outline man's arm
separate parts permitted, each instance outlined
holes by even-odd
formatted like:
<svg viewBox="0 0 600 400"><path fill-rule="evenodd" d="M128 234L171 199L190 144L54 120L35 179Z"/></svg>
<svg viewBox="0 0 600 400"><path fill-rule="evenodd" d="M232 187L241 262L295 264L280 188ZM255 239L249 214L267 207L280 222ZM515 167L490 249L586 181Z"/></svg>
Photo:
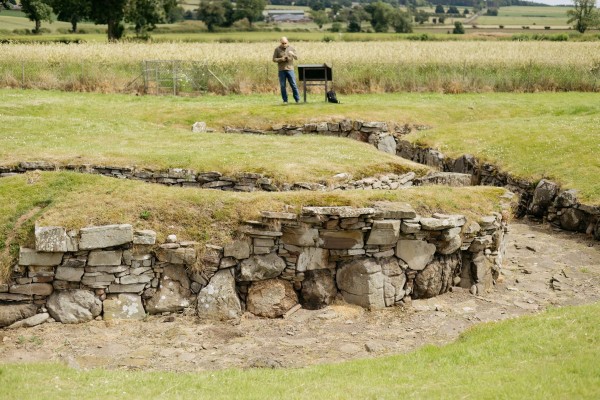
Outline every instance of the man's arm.
<svg viewBox="0 0 600 400"><path fill-rule="evenodd" d="M293 59L298 60L295 49L292 47L291 46L288 50L287 54L293 58Z"/></svg>
<svg viewBox="0 0 600 400"><path fill-rule="evenodd" d="M285 57L278 57L278 51L276 48L273 55L273 62L275 62L277 63L285 61Z"/></svg>

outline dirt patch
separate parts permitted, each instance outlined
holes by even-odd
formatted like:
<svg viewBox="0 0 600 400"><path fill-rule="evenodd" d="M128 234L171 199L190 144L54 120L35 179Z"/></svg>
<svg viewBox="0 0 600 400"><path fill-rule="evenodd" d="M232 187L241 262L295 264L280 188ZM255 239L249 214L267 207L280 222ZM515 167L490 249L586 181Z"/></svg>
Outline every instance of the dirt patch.
<svg viewBox="0 0 600 400"><path fill-rule="evenodd" d="M480 322L497 321L538 312L552 306L583 304L600 301L600 244L579 234L554 231L551 227L516 221L511 226L503 276L492 292L483 297L471 295L468 291L458 289L433 299L413 301L411 305L370 312L358 307L340 303L319 311L300 310L285 319L267 320L246 314L237 323L206 323L191 315L177 315L150 317L141 322L114 322L96 321L79 325L48 323L33 328L1 331L0 358L5 362L62 361L77 369L95 368L188 371L257 367L295 367L409 352L426 344L441 345L455 340L461 332Z"/></svg>

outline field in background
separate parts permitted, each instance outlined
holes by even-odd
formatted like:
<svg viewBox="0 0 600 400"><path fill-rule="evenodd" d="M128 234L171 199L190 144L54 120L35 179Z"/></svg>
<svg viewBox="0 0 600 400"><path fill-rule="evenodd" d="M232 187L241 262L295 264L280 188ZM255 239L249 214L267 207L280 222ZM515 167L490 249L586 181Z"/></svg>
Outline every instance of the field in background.
<svg viewBox="0 0 600 400"><path fill-rule="evenodd" d="M306 42L297 42L295 34L289 33L290 41L295 44L300 58L298 63L317 64L327 63L333 66L335 87L340 93L374 93L403 91L456 93L475 92L600 91L600 42L489 42L471 41L449 42ZM249 43L120 43L113 44L89 43L75 45L53 44L16 44L2 45L0 63L0 87L15 87L111 92L143 91L142 60L170 59L189 60L205 63L219 80L210 78L206 88L209 92L249 94L277 91L276 76L277 66L270 60L277 41Z"/></svg>
<svg viewBox="0 0 600 400"><path fill-rule="evenodd" d="M600 398L600 376L597 365L600 354L600 304L553 309L536 316L480 325L466 332L454 343L443 347L427 346L417 351L404 355L295 369L260 369L215 371L196 373L164 373L96 370L80 371L58 364L38 364L0 365L0 383L7 398L38 399L41 391L46 399L117 397L136 399L158 398L164 399L199 398L222 399L336 399L357 398L397 399L399 395L410 398L478 398L537 399L560 398L595 399Z"/></svg>
<svg viewBox="0 0 600 400"><path fill-rule="evenodd" d="M480 39L487 33L492 32L502 34L509 28L517 32L550 28L552 32L572 32L567 25L566 11L571 7L500 7L498 16L482 16L471 22L462 17L456 18L447 14L445 24L433 24L432 20L435 16L430 17L429 22L424 24L413 24L414 34L437 33L442 38L453 40L465 39L465 35L451 35L454 21L464 22L468 34L477 35ZM23 31L33 29L34 23L28 20L23 13L5 10L0 13L0 39L4 38L14 40L67 40L106 41L106 34L95 37L96 33L104 33L107 26L81 22L82 33L67 34L71 27L69 23L57 21L51 24L43 22L42 27L46 32L42 35L25 35ZM187 20L179 23L161 25L151 33L154 40L167 40L214 41L223 34L227 35L231 31L227 30L213 34L207 34L205 25L200 21ZM326 23L321 30L313 22L267 24L259 21L255 26L262 31L275 33L275 38L283 32L314 33L308 40L321 40L323 35L330 34L331 23ZM406 40L407 36L391 33L385 34L365 33L366 37L362 40ZM307 12L309 7L269 5L265 9L301 9ZM195 2L188 1L180 5L189 11L199 8ZM242 41L256 41L256 32L246 32L251 36L235 39ZM418 10L434 13L434 7L419 7ZM363 30L372 31L371 25L367 22L363 22ZM457 7L462 15L465 7ZM481 29L471 29L471 24L475 25ZM128 31L127 36L132 37L133 33ZM68 36L64 37L55 37L59 34ZM468 17L473 15L471 8ZM498 29L499 24L505 29Z"/></svg>
<svg viewBox="0 0 600 400"><path fill-rule="evenodd" d="M572 7L533 7L513 6L511 7L502 7L498 9L498 16L489 16L483 15L473 22L478 25L503 25L507 26L512 25L520 26L525 25L525 26L534 25L556 27L566 27L568 18L566 12Z"/></svg>

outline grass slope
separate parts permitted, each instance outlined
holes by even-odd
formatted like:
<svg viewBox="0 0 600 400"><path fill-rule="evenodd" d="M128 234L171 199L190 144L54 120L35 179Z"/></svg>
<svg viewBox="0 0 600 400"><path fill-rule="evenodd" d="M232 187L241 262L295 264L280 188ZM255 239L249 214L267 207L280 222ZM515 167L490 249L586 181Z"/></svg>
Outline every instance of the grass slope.
<svg viewBox="0 0 600 400"><path fill-rule="evenodd" d="M292 370L234 370L193 373L153 373L97 370L77 371L60 364L25 364L0 366L0 381L5 398L38 399L42 392L45 399L114 397L177 399L199 397L206 399L377 399L420 398L537 399L560 398L597 399L600 395L600 373L598 367L600 356L600 304L551 310L540 315L478 326L463 334L457 342L443 347L427 346L410 354L331 365L324 365Z"/></svg>
<svg viewBox="0 0 600 400"><path fill-rule="evenodd" d="M298 213L303 206L314 206L345 205L359 207L371 205L377 201L408 202L420 213L428 215L434 212L462 213L473 219L499 210L499 197L505 190L498 188L476 187L463 189L457 188L422 187L398 191L342 191L332 192L238 193L199 189L173 188L134 181L125 181L101 176L62 172L58 173L33 173L0 179L0 278L6 276L18 251L18 245L33 245L33 227L36 222L42 226L64 226L70 228L119 223L131 223L138 229L154 229L159 235L159 242L168 234L175 233L183 240L196 240L202 243L224 244L228 242L242 221L259 218L261 211L284 211L288 205ZM22 216L30 214L37 207L42 208L17 227L16 223Z"/></svg>
<svg viewBox="0 0 600 400"><path fill-rule="evenodd" d="M192 123L201 120L218 130L225 126L268 128L273 124L302 123L347 118L429 125L433 128L410 135L406 139L439 149L451 157L469 153L498 165L513 175L535 181L545 177L580 191L580 198L589 203L600 204L600 107L595 93L484 94L445 95L437 94L390 94L342 96L343 104L327 104L311 95L307 104L280 106L278 95L226 96L208 96L193 98L87 94L37 91L1 90L0 123L4 128L0 133L0 163L8 164L20 161L44 159L65 162L97 162L145 165L159 167L188 167L200 170L219 170L223 172L250 171L263 172L286 181L327 179L337 172L351 172L357 176L390 170L414 167L362 144L343 139L309 136L287 138L283 137L208 134L196 135L189 132Z"/></svg>

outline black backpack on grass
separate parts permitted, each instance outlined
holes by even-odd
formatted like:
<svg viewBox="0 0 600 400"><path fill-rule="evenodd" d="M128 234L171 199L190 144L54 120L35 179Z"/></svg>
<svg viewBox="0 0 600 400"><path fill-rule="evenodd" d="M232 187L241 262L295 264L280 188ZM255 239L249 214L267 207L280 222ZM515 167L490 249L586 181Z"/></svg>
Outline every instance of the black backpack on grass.
<svg viewBox="0 0 600 400"><path fill-rule="evenodd" d="M334 90L331 90L326 93L327 102L339 104L340 102L337 98Z"/></svg>

